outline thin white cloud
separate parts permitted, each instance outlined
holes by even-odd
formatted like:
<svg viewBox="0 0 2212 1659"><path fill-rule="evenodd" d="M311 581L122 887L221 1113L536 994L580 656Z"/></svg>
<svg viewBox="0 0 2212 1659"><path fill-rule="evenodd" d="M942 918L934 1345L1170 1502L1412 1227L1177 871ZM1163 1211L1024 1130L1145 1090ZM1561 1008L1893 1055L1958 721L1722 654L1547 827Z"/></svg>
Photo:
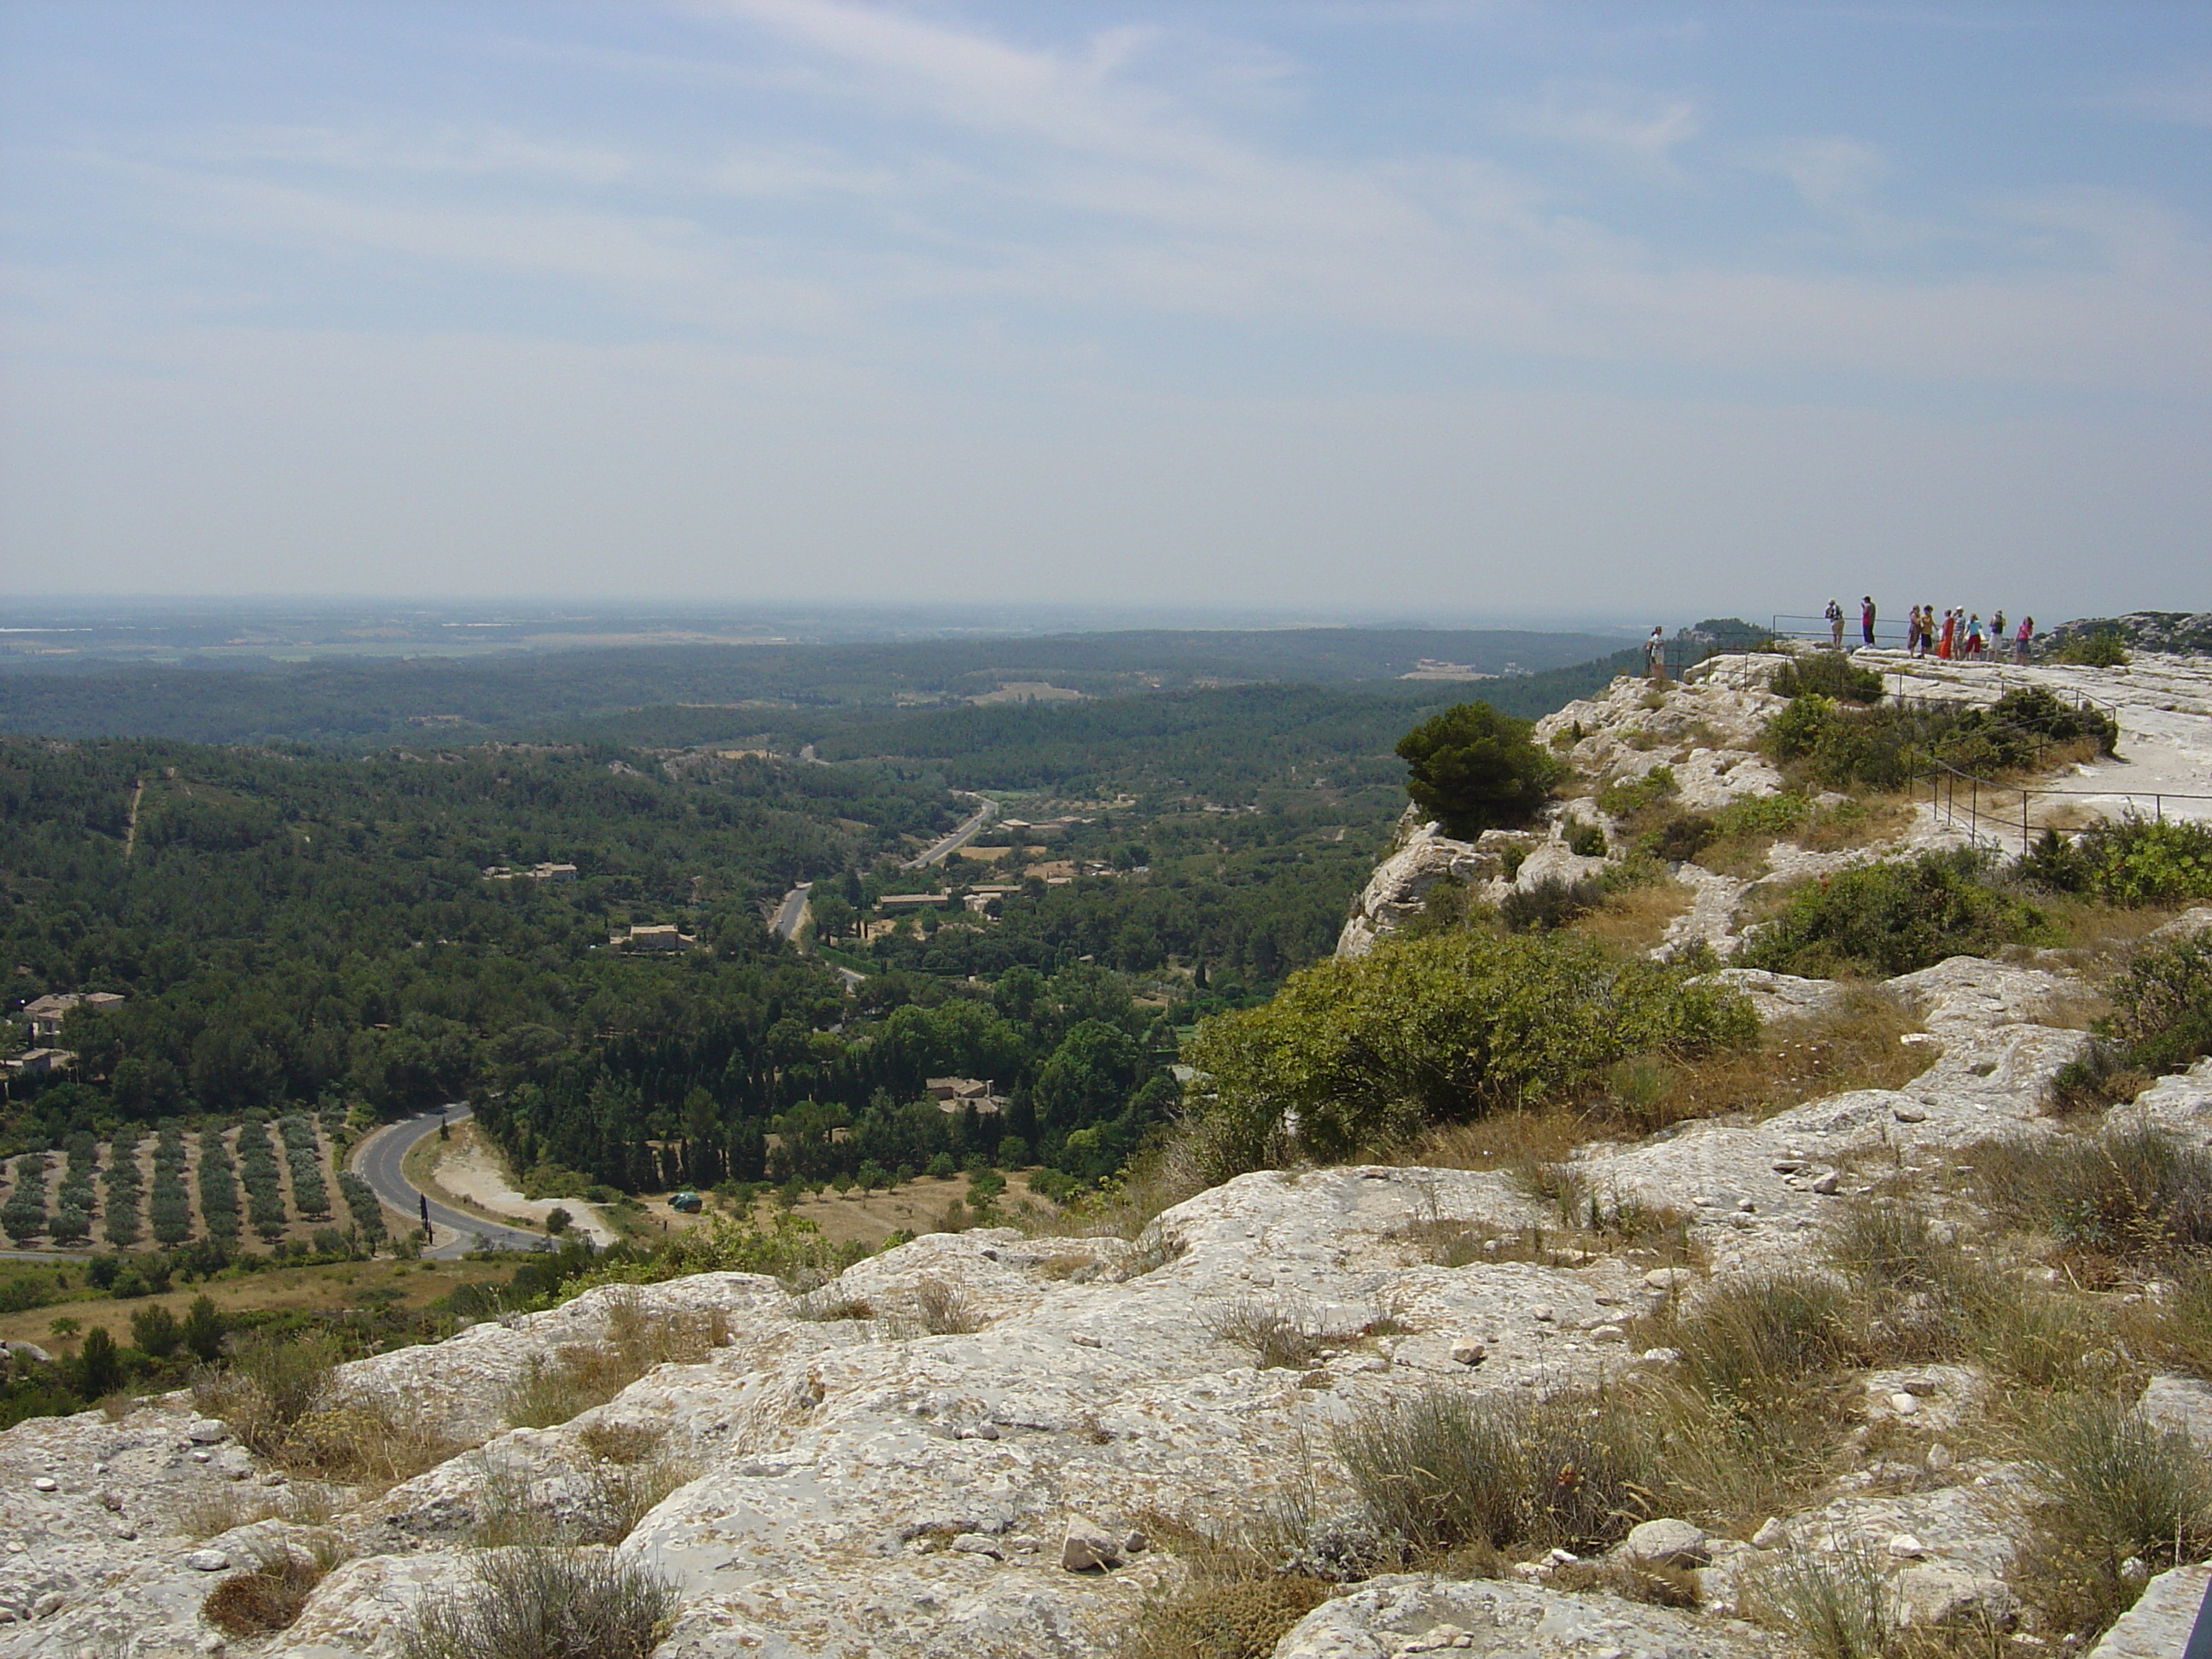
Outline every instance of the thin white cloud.
<svg viewBox="0 0 2212 1659"><path fill-rule="evenodd" d="M1875 185L1888 170L1887 159L1877 147L1850 138L1833 137L1801 141L1782 146L1771 152L1768 162L1788 179L1805 204L1823 212L1862 209Z"/></svg>
<svg viewBox="0 0 2212 1659"><path fill-rule="evenodd" d="M1674 152L1704 131L1705 118L1695 100L1603 84L1554 82L1533 101L1507 101L1499 106L1500 125L1511 132L1568 145L1662 177L1680 177Z"/></svg>
<svg viewBox="0 0 2212 1659"><path fill-rule="evenodd" d="M2113 101L2117 107L2142 118L2161 122L2212 129L2212 67L2200 66L2175 76L2133 87Z"/></svg>

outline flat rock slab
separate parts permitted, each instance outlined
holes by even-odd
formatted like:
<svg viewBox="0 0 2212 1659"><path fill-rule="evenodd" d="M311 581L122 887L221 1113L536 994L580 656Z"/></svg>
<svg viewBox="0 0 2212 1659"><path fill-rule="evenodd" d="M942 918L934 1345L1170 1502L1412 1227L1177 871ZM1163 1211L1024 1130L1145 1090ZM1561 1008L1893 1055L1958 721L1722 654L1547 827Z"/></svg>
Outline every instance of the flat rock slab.
<svg viewBox="0 0 2212 1659"><path fill-rule="evenodd" d="M1431 1652L1468 1652L1496 1659L1586 1659L1605 1651L1652 1659L1761 1659L1779 1651L1766 1634L1735 1620L1655 1607L1604 1595L1565 1592L1499 1581L1453 1581L1425 1574L1376 1578L1316 1609L1280 1640L1273 1659L1399 1659L1399 1656Z"/></svg>
<svg viewBox="0 0 2212 1659"><path fill-rule="evenodd" d="M2175 1568L2152 1579L2135 1607L2119 1619L2089 1655L2087 1659L2179 1659L2197 1620L2212 1575L2212 1564L2200 1564Z"/></svg>

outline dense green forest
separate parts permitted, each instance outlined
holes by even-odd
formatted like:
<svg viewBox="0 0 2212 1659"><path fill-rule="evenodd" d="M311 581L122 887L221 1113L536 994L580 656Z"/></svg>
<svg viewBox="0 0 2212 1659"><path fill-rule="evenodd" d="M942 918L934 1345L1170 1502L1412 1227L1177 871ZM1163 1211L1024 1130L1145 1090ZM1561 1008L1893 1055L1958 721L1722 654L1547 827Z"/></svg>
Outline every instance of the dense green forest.
<svg viewBox="0 0 2212 1659"><path fill-rule="evenodd" d="M548 1165L613 1188L895 1174L963 1162L1044 1163L1079 1181L1110 1174L1172 1104L1175 1031L1207 1010L1264 998L1291 969L1325 954L1404 800L1391 744L1407 726L1468 692L1465 684L1390 680L1217 686L1050 702L878 708L653 708L564 722L538 708L541 741L475 741L438 729L364 753L301 744L212 746L149 738L0 739L0 950L15 1006L47 992L115 991L121 1006L70 1015L59 1043L78 1056L72 1074L14 1082L0 1153L63 1145L74 1135L295 1109L387 1115L465 1097L523 1170ZM982 792L1034 819L1057 809L1048 880L1017 837L934 871L903 862L972 808L954 789ZM1613 661L1481 684L1516 712L1538 713L1608 678ZM793 882L817 883L819 955L775 939L764 917ZM924 1098L927 1079L947 1074L994 1081L1002 1114L946 1113ZM949 906L859 934L885 894L949 889ZM612 941L641 924L675 924L691 948L646 955ZM574 865L573 880L491 879L488 867ZM133 717L160 727L175 711L158 696ZM1000 889L963 908L960 896L979 881Z"/></svg>

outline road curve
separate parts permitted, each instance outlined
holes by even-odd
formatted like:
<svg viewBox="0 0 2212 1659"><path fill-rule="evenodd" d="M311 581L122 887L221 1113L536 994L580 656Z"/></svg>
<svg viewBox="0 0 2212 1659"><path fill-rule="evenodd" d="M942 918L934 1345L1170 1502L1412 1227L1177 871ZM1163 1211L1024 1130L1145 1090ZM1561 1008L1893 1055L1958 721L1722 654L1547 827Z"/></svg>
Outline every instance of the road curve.
<svg viewBox="0 0 2212 1659"><path fill-rule="evenodd" d="M364 1140L354 1153L349 1164L387 1207L406 1217L419 1218L427 1196L405 1178L402 1168L404 1156L426 1134L434 1134L442 1122L458 1125L469 1120L469 1108L457 1103L441 1113L435 1110L382 1127ZM489 1248L504 1250L539 1250L547 1248L544 1237L475 1217L428 1199L428 1210L433 1226L433 1243L423 1254L434 1258L453 1259L473 1249L479 1236Z"/></svg>
<svg viewBox="0 0 2212 1659"><path fill-rule="evenodd" d="M770 925L771 932L786 941L794 939L805 916L811 883L800 883L786 894Z"/></svg>

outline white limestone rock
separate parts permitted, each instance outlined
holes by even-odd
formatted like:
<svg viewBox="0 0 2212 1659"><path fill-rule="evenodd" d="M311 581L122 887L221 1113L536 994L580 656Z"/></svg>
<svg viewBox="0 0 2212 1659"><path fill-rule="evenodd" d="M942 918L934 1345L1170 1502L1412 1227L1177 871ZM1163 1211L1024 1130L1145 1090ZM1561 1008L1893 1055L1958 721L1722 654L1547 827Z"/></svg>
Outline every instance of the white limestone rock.
<svg viewBox="0 0 2212 1659"><path fill-rule="evenodd" d="M1939 1565L1911 1565L1897 1573L1893 1585L1905 1624L1915 1626L1964 1626L1977 1629L2009 1629L2018 1620L2021 1606L2018 1597L2002 1579Z"/></svg>
<svg viewBox="0 0 2212 1659"><path fill-rule="evenodd" d="M2087 1659L2175 1659L2183 1653L2206 1598L2209 1582L2212 1583L2212 1563L2179 1566L2152 1578L2132 1608L2122 1616L2088 1653Z"/></svg>
<svg viewBox="0 0 2212 1659"><path fill-rule="evenodd" d="M1457 1581L1422 1575L1397 1575L1370 1580L1316 1608L1279 1642L1273 1659L1395 1659L1401 1654L1429 1650L1424 1640L1451 1626L1453 1650L1494 1659L1586 1659L1606 1651L1647 1656L1651 1659L1763 1659L1780 1652L1779 1644L1765 1633L1733 1620L1656 1607L1606 1595L1565 1592L1504 1581Z"/></svg>
<svg viewBox="0 0 2212 1659"><path fill-rule="evenodd" d="M1630 1529L1622 1547L1625 1554L1632 1559L1644 1563L1679 1567L1702 1566L1709 1559L1709 1535L1701 1527L1676 1518L1660 1518L1642 1522Z"/></svg>

